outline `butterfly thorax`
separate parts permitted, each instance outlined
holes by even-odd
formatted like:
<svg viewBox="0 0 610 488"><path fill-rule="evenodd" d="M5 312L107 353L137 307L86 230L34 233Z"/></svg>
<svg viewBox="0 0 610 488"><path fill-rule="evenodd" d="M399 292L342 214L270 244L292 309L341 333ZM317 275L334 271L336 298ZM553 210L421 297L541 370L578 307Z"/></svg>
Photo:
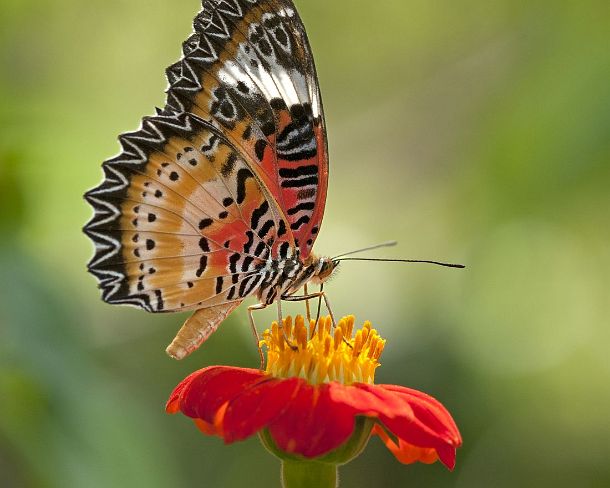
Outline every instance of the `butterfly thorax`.
<svg viewBox="0 0 610 488"><path fill-rule="evenodd" d="M312 254L303 262L297 254L290 258L275 260L268 260L265 266L265 276L258 291L257 295L260 302L270 305L276 300L286 296L290 296L296 293L307 283L312 282L316 284L320 284L330 277L337 264L328 257L318 257Z"/></svg>

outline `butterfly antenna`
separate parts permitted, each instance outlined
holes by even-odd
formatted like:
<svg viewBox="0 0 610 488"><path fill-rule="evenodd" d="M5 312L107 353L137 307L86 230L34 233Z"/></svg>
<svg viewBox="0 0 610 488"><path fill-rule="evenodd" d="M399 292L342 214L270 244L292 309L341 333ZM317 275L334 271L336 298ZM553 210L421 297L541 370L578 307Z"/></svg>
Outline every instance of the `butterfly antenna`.
<svg viewBox="0 0 610 488"><path fill-rule="evenodd" d="M397 245L397 241L393 240L374 245L341 254L330 259L334 261L344 257L358 253L386 247L392 247Z"/></svg>
<svg viewBox="0 0 610 488"><path fill-rule="evenodd" d="M355 258L348 257L344 258L332 259L337 262L344 261L366 261L389 262L418 263L424 263L437 265L446 267L455 268L465 268L466 266L461 264L457 264L428 260L397 259L377 258Z"/></svg>

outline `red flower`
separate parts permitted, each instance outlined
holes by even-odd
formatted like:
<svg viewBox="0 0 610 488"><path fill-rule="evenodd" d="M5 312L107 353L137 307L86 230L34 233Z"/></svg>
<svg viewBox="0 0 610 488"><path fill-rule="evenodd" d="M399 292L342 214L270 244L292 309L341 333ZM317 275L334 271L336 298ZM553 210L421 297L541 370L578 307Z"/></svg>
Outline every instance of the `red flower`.
<svg viewBox="0 0 610 488"><path fill-rule="evenodd" d="M299 347L283 347L283 334L276 328L265 335L265 342L269 348L267 371L223 366L212 366L192 373L177 386L169 398L166 408L167 413L181 413L192 418L203 433L220 436L227 443L243 440L265 428L281 452L317 459L345 444L354 433L357 416L371 418L374 423L373 433L379 436L398 460L404 463L422 462L431 463L438 459L450 469L454 469L456 452L462 441L458 430L450 414L437 400L421 392L400 386L370 384L384 341L366 324L349 346L344 344L342 333L351 338L352 317L335 329L342 332L329 344L329 322L309 340L299 332L299 320L293 330L290 322L284 326L285 332L291 333ZM339 376L349 385L335 381ZM293 374L278 375L290 369Z"/></svg>

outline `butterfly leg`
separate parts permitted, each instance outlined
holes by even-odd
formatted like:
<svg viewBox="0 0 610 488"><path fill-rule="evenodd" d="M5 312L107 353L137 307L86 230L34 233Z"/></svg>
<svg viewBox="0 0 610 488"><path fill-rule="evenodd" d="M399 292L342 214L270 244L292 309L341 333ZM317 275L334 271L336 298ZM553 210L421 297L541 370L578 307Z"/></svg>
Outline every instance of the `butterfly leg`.
<svg viewBox="0 0 610 488"><path fill-rule="evenodd" d="M283 326L283 318L281 304L281 300L283 299L278 299L277 301L278 313L278 322L279 326L282 331L283 337L286 343L291 349L296 351L298 349L296 345L294 345L292 341L287 337Z"/></svg>
<svg viewBox="0 0 610 488"><path fill-rule="evenodd" d="M310 308L309 299L305 299L306 314L307 318L307 322L310 323L311 321L311 315ZM308 295L308 287L306 282L304 285L304 295Z"/></svg>
<svg viewBox="0 0 610 488"><path fill-rule="evenodd" d="M290 295L282 297L283 300L290 301L300 301L307 300L315 298L319 298L320 302L323 298L329 313L333 327L336 328L336 322L326 293L321 290L320 292L316 293L301 295ZM315 331L318 324L320 312L320 303L318 306L318 312L314 328L311 333L313 335ZM348 340L343 336L343 342L352 349L352 346Z"/></svg>
<svg viewBox="0 0 610 488"><path fill-rule="evenodd" d="M281 303L281 299L280 299L275 303L277 303L278 323L279 327L283 328L283 319Z"/></svg>
<svg viewBox="0 0 610 488"><path fill-rule="evenodd" d="M260 360L260 368L262 371L265 367L264 355L260 344L260 338L256 326L253 315L253 311L257 310L261 310L267 307L267 304L260 303L248 307L248 313L252 332L255 339L259 354Z"/></svg>
<svg viewBox="0 0 610 488"><path fill-rule="evenodd" d="M320 292L302 295L287 295L282 297L283 300L290 301L302 301L317 298L323 299L329 313L333 327L336 327L336 322L327 296L324 291L320 291Z"/></svg>

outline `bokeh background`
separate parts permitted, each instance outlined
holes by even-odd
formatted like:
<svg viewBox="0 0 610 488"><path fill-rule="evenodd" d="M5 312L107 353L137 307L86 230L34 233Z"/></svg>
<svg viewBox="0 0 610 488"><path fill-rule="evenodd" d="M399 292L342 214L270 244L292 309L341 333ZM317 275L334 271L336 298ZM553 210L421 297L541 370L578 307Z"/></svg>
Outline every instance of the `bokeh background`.
<svg viewBox="0 0 610 488"><path fill-rule="evenodd" d="M313 45L326 109L331 161L331 178L325 221L315 249L330 255L392 238L401 244L370 256L443 259L468 264L464 271L416 265L347 262L328 288L336 312L372 320L389 341L377 379L419 388L439 398L455 416L465 439L453 474L439 465L400 466L375 438L362 456L341 470L343 486L610 487L610 23L608 1L549 1L299 0L298 5ZM118 151L117 134L137 128L140 118L164 102L164 68L175 60L200 3L196 0L1 0L0 5L0 481L2 487L60 487L275 486L279 465L254 439L230 446L200 435L186 418L166 416L162 407L173 386L190 371L209 364L257 365L257 357L243 309L237 310L201 350L179 364L162 352L185 316L157 315L101 303L94 279L84 271L93 248L80 230L91 214L81 195L101 179L100 162ZM258 315L261 326L272 316Z"/></svg>

